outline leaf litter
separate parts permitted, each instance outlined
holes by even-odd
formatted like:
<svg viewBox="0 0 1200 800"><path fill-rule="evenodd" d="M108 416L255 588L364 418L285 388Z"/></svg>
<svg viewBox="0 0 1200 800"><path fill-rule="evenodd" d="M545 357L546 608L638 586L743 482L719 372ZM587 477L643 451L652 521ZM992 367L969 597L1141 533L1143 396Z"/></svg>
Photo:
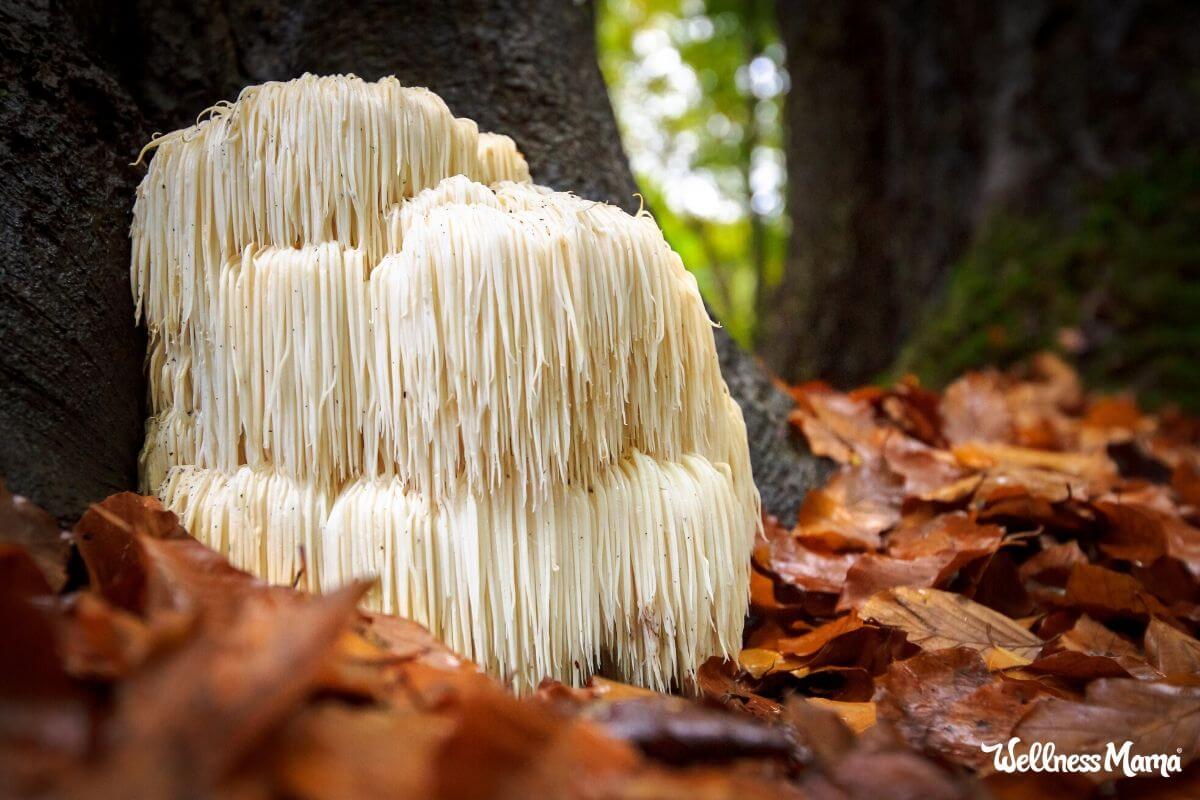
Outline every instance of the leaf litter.
<svg viewBox="0 0 1200 800"><path fill-rule="evenodd" d="M264 584L197 543L155 499L120 493L92 507L69 533L27 501L0 489L0 797L652 797L761 798L1189 797L1200 782L1200 425L1175 411L1143 412L1131 397L1088 394L1067 365L1045 354L1010 372L968 373L939 395L906 378L889 389L870 387L843 394L819 382L789 388L796 405L789 421L815 452L838 464L827 485L811 493L791 530L769 518L755 555L744 648L735 661L710 660L675 697L597 678L581 689L546 681L534 696L517 699L414 622L357 611L362 584L322 598ZM997 772L984 746L1013 739L1054 744L1059 753L1098 754L1111 740L1137 754L1177 753L1184 771L1179 777L1128 777L1107 768L1091 775Z"/></svg>

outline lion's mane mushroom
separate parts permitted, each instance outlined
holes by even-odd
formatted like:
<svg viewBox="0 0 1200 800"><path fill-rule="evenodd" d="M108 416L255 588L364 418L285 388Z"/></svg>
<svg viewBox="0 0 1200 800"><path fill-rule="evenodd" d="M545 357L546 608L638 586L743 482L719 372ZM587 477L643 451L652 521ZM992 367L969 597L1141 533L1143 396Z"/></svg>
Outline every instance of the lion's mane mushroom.
<svg viewBox="0 0 1200 800"><path fill-rule="evenodd" d="M452 115L437 95L387 80L309 76L250 88L191 128L158 138L134 209L132 279L137 305L148 325L151 416L140 464L144 489L158 493L197 537L268 580L326 590L358 576L380 576L369 604L419 620L450 645L524 690L546 675L578 683L601 667L644 685L662 687L683 681L706 656L736 652L747 602L748 558L759 517L742 418L720 375L711 329L694 281L650 217L529 184L528 168L512 141Z"/></svg>

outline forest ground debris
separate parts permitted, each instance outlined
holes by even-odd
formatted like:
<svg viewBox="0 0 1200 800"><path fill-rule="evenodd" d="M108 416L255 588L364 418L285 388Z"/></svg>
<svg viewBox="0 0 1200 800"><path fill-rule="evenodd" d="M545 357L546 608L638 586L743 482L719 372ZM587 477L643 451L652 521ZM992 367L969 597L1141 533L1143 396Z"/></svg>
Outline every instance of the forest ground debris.
<svg viewBox="0 0 1200 800"><path fill-rule="evenodd" d="M819 383L793 387L795 426L816 451L841 464L829 485L811 496L792 531L769 521L753 562L751 615L739 660L706 662L691 698L672 697L596 677L583 689L546 680L535 696L518 699L411 621L356 610L362 584L323 598L264 584L195 541L156 500L123 493L95 505L68 535L21 498L0 494L0 796L507 797L985 797L1184 797L1200 792L1200 586L1200 423L1170 411L1144 414L1130 398L1088 395L1066 366L1045 355L1014 372L972 372L938 395L911 382L841 393ZM1132 754L1178 753L1182 774L1128 778L1108 770L1090 774L996 772L983 746L1011 739L1054 743L1061 753L1089 754L1129 739Z"/></svg>

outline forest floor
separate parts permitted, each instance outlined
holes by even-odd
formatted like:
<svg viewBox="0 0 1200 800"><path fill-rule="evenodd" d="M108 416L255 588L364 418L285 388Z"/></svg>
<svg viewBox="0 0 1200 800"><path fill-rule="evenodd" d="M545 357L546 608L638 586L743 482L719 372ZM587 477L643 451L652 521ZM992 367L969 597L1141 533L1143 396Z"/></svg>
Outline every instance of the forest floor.
<svg viewBox="0 0 1200 800"><path fill-rule="evenodd" d="M266 586L194 541L155 500L123 493L92 507L71 533L60 532L51 517L0 489L0 796L241 797L678 797L733 798L1192 797L1200 792L1200 640L1200 423L1176 413L1145 414L1129 397L1088 395L1063 363L1044 355L1015 371L967 373L940 395L909 382L842 393L816 383L792 388L796 433L841 466L826 486L811 493L792 531L769 520L754 556L750 619L738 661L711 660L698 671L695 699L662 695L601 679L580 690L547 681L533 697L517 699L411 622L356 611L361 585L324 597Z"/></svg>

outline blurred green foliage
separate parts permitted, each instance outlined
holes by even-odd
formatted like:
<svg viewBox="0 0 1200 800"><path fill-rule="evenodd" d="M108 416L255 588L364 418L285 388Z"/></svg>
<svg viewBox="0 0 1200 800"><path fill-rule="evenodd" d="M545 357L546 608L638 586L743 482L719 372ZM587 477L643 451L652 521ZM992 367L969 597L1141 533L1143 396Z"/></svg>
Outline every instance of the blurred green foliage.
<svg viewBox="0 0 1200 800"><path fill-rule="evenodd" d="M778 280L782 270L786 237L783 207L785 172L781 130L782 98L788 86L771 0L605 0L599 4L598 37L600 59L632 166L647 203L670 242L695 276L710 307L730 333L747 347L753 345L759 292L766 283Z"/></svg>
<svg viewBox="0 0 1200 800"><path fill-rule="evenodd" d="M1170 399L1193 411L1200 411L1200 210L1200 151L1161 158L1146 170L1120 175L1089 193L1083 219L1072 227L1041 217L1001 217L993 220L953 271L943 302L936 305L905 347L894 372L913 372L932 385L941 385L968 368L990 363L1006 364L1046 347L1072 356L1091 385L1133 390L1151 406Z"/></svg>

